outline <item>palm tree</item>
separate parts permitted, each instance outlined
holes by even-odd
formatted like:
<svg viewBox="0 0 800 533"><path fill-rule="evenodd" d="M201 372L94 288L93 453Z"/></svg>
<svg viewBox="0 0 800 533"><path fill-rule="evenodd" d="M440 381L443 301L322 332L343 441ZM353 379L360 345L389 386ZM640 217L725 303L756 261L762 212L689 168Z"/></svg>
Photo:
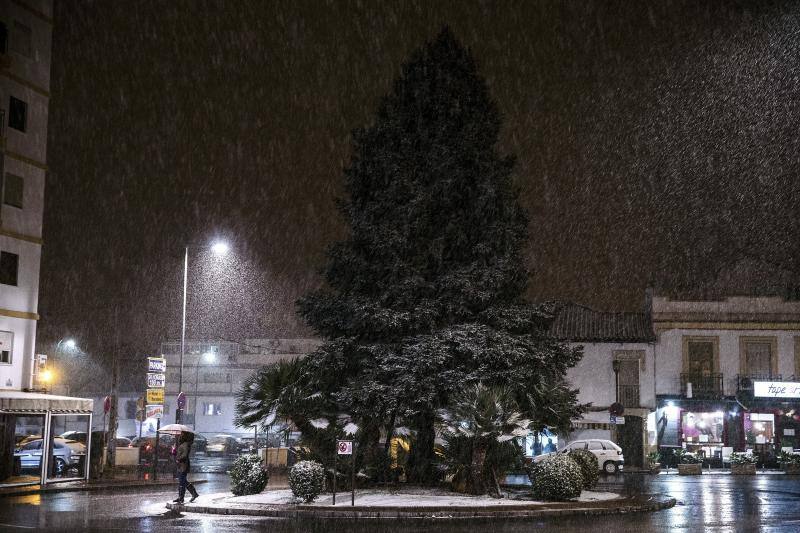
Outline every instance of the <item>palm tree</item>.
<svg viewBox="0 0 800 533"><path fill-rule="evenodd" d="M439 419L442 425L441 429L445 438L465 437L471 441L471 455L467 491L473 494L483 494L487 493L484 469L488 452L493 441L497 443L505 443L515 438L527 435L530 421L522 417L509 391L503 388L485 386L481 382L469 387L461 393L451 398L448 407L439 411ZM496 471L492 468L492 491L494 496L500 497L499 484Z"/></svg>
<svg viewBox="0 0 800 533"><path fill-rule="evenodd" d="M238 392L236 398L236 412L235 423L241 427L259 425L265 428L273 424L276 419L284 419L291 420L297 424L302 421L297 420L298 384L302 376L303 368L303 363L299 358L281 361L265 366L247 378Z"/></svg>

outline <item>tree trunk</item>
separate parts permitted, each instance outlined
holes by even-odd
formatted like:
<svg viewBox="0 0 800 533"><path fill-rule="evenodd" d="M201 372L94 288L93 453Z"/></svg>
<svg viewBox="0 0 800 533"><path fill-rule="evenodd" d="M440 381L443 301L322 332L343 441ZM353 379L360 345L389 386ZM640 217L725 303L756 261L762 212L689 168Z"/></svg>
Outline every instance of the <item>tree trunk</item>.
<svg viewBox="0 0 800 533"><path fill-rule="evenodd" d="M434 468L434 463L435 459L434 448L435 433L434 426L434 415L428 411L415 417L415 427L417 431L416 438L412 445L408 461L408 470L407 474L410 482L420 484L430 484L436 481L436 474Z"/></svg>
<svg viewBox="0 0 800 533"><path fill-rule="evenodd" d="M476 438L473 447L471 461L471 478L468 491L474 495L482 495L486 493L486 485L484 479L483 470L488 448L487 444Z"/></svg>

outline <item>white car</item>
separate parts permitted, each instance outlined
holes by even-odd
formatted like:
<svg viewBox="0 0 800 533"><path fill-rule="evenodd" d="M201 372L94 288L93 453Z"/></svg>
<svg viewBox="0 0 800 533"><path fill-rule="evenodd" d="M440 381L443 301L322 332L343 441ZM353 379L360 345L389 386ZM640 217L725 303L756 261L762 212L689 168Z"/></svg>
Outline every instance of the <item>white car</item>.
<svg viewBox="0 0 800 533"><path fill-rule="evenodd" d="M621 447L609 440L593 439L579 440L571 442L557 452L545 454L534 457L533 462L537 463L547 457L557 453L568 453L573 450L585 449L593 453L596 457L598 461L598 468L606 473L613 474L623 467L624 463L624 458Z"/></svg>

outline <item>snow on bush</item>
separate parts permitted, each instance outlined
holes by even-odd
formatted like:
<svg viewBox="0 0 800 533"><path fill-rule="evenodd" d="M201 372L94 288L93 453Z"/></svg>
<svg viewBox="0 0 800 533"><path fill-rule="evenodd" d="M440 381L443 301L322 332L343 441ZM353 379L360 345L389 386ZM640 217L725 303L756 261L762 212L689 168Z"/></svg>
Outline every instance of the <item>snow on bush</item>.
<svg viewBox="0 0 800 533"><path fill-rule="evenodd" d="M268 472L262 467L260 458L256 455L245 455L236 459L233 463L230 470L231 486L232 493L236 496L248 495L261 493L268 484L269 476Z"/></svg>
<svg viewBox="0 0 800 533"><path fill-rule="evenodd" d="M293 494L307 503L311 502L324 490L325 478L324 468L321 464L315 461L300 461L290 469L288 478L289 484Z"/></svg>
<svg viewBox="0 0 800 533"><path fill-rule="evenodd" d="M540 462L533 464L529 471L529 476L532 483L532 490L534 498L542 500L551 500L562 501L572 499L580 496L583 484L583 477L581 473L581 469L573 458L564 454L558 454L546 458Z"/></svg>
<svg viewBox="0 0 800 533"><path fill-rule="evenodd" d="M581 449L576 450L571 450L568 455L571 458L577 463L580 468L583 479L583 489L591 489L597 484L599 477L599 467L597 457L592 453L587 450Z"/></svg>

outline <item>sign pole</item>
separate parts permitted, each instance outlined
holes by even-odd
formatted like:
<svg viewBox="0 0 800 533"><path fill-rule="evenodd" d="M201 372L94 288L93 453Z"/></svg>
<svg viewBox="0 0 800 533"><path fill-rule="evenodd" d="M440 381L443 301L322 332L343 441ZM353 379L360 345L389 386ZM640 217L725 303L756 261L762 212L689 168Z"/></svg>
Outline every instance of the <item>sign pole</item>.
<svg viewBox="0 0 800 533"><path fill-rule="evenodd" d="M338 448L338 439L336 442L336 447L334 456L333 469L333 488L332 505L335 506L336 504L336 487L337 469L336 471L337 465L337 459L339 451Z"/></svg>
<svg viewBox="0 0 800 533"><path fill-rule="evenodd" d="M355 441L353 441L353 447L351 455L351 506L354 506L355 492Z"/></svg>
<svg viewBox="0 0 800 533"><path fill-rule="evenodd" d="M155 441L154 455L153 466L153 480L156 481L157 479L158 452L159 444L160 416L157 420L157 423Z"/></svg>

